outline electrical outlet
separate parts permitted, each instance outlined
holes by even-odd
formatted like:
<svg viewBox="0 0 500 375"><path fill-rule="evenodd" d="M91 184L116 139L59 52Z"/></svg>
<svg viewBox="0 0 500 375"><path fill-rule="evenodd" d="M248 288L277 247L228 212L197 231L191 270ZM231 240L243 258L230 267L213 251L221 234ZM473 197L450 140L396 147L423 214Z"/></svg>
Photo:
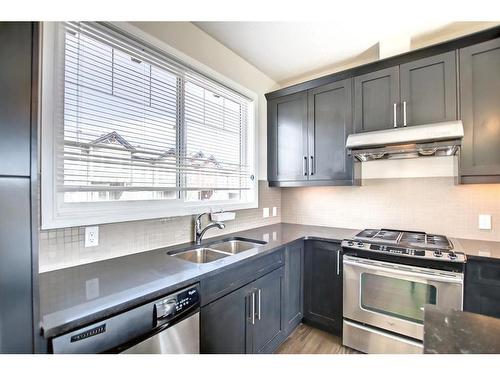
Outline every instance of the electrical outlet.
<svg viewBox="0 0 500 375"><path fill-rule="evenodd" d="M270 208L266 207L264 208L263 209L263 218L268 218L269 216L269 209Z"/></svg>
<svg viewBox="0 0 500 375"><path fill-rule="evenodd" d="M272 210L272 215L273 217L277 216L277 207L273 207Z"/></svg>
<svg viewBox="0 0 500 375"><path fill-rule="evenodd" d="M86 227L85 230L85 247L91 247L98 246L99 238L99 227L97 226L93 226L91 227Z"/></svg>
<svg viewBox="0 0 500 375"><path fill-rule="evenodd" d="M479 229L486 230L491 230L492 227L491 222L491 215L487 214L480 214L479 216L478 225Z"/></svg>

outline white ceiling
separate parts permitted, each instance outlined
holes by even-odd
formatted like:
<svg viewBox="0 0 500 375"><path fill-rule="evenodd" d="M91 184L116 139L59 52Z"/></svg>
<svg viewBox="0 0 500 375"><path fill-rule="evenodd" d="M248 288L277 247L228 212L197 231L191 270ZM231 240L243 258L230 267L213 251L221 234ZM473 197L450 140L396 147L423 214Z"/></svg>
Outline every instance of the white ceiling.
<svg viewBox="0 0 500 375"><path fill-rule="evenodd" d="M193 22L197 26L249 62L278 83L282 83L318 70L339 64L360 54L382 41L400 37L412 37L444 27L449 22L404 19L398 22L382 22L375 20L371 23L364 20L357 23L355 21L337 22Z"/></svg>

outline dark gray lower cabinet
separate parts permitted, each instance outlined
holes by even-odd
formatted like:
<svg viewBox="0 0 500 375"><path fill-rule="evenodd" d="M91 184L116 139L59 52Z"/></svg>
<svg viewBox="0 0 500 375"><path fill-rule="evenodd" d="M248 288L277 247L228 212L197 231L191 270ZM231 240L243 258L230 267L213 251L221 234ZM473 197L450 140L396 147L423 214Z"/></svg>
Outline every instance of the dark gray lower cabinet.
<svg viewBox="0 0 500 375"><path fill-rule="evenodd" d="M461 149L460 172L462 183L500 182L500 38L463 48L460 52L460 99L461 117L464 128L464 136Z"/></svg>
<svg viewBox="0 0 500 375"><path fill-rule="evenodd" d="M288 336L302 320L303 314L303 268L304 242L300 241L287 247L285 251L285 272L284 276L285 280L284 303L285 327L285 335Z"/></svg>
<svg viewBox="0 0 500 375"><path fill-rule="evenodd" d="M343 291L342 284L342 256L340 244L327 242L310 240L305 242L304 259L304 322L317 327L337 334L341 334L342 322L342 295Z"/></svg>
<svg viewBox="0 0 500 375"><path fill-rule="evenodd" d="M466 311L477 313L494 317L500 318L500 260L488 259L481 260L474 258L469 258L466 265L465 282L464 309Z"/></svg>
<svg viewBox="0 0 500 375"><path fill-rule="evenodd" d="M245 286L201 308L200 321L200 345L202 353L217 354L215 353L238 354L246 353L246 338L250 288L249 286Z"/></svg>
<svg viewBox="0 0 500 375"><path fill-rule="evenodd" d="M275 350L282 340L284 327L282 304L283 296L283 266L258 279L201 308L201 353L269 353Z"/></svg>
<svg viewBox="0 0 500 375"><path fill-rule="evenodd" d="M272 353L280 343L283 336L284 326L282 306L283 296L283 268L280 268L261 278L252 283L253 292L256 300L255 307L255 320L249 319L248 326L251 340L251 353Z"/></svg>

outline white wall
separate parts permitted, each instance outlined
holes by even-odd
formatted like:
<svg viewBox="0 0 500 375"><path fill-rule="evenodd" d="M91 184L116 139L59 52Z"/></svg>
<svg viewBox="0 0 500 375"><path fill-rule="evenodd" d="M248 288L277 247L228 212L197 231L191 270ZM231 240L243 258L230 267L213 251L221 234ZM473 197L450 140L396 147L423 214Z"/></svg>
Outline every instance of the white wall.
<svg viewBox="0 0 500 375"><path fill-rule="evenodd" d="M278 84L259 70L190 22L131 22L130 24L212 69L216 72L234 81L244 87L258 94L258 139L259 151L258 176L259 180L267 180L267 106L264 94L277 88Z"/></svg>

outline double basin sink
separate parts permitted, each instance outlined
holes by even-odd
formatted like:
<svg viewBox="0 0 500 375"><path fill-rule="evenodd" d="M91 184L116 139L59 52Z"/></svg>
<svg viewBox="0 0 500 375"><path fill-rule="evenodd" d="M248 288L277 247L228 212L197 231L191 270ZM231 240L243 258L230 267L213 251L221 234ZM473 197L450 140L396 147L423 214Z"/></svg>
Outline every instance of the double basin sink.
<svg viewBox="0 0 500 375"><path fill-rule="evenodd" d="M185 249L186 250L178 250L167 253L168 255L195 263L208 263L233 255L265 245L268 242L256 240L236 237L238 238L230 238L215 242L201 247Z"/></svg>

